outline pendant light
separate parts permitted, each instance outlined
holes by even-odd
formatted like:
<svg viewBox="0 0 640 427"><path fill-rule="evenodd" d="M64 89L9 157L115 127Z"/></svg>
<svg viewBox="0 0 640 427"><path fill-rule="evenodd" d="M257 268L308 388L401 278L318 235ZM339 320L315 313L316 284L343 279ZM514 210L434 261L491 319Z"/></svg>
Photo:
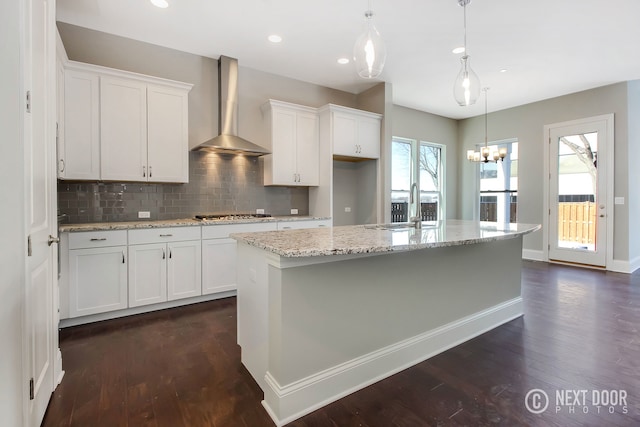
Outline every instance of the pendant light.
<svg viewBox="0 0 640 427"><path fill-rule="evenodd" d="M468 106L474 104L480 96L480 81L476 73L471 69L470 60L467 49L466 11L466 7L472 0L458 0L458 4L463 7L464 13L464 54L461 60L461 69L454 83L454 97L460 106Z"/></svg>
<svg viewBox="0 0 640 427"><path fill-rule="evenodd" d="M507 154L507 148L499 148L499 150L491 152L491 151L488 145L488 108L487 93L490 88L486 87L482 89L485 95L485 112L484 116L485 126L485 140L484 147L482 147L480 151L470 150L467 151L467 159L470 161L487 163L490 161L496 162L503 161Z"/></svg>
<svg viewBox="0 0 640 427"><path fill-rule="evenodd" d="M372 79L378 77L382 72L386 58L386 49L381 37L373 23L373 18L374 14L371 8L371 0L369 0L368 9L365 13L366 25L365 31L357 38L354 48L354 61L356 65L356 69L359 76L363 78Z"/></svg>

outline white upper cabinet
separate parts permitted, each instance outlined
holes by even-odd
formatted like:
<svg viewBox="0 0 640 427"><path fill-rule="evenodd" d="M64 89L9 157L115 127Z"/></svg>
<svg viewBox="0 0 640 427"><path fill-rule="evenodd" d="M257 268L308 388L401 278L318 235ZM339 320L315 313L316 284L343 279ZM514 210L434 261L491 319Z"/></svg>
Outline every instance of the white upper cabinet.
<svg viewBox="0 0 640 427"><path fill-rule="evenodd" d="M188 182L188 96L183 90L155 85L147 85L147 118L148 122L147 149L148 180L156 182Z"/></svg>
<svg viewBox="0 0 640 427"><path fill-rule="evenodd" d="M269 126L269 136L272 154L263 156L264 166L264 185L309 186L317 186L319 182L319 121L316 109L274 100L270 100L263 107L265 118Z"/></svg>
<svg viewBox="0 0 640 427"><path fill-rule="evenodd" d="M64 118L63 140L59 144L59 176L63 179L86 179L120 181L164 182L188 183L188 93L192 85L93 65L68 61L65 67Z"/></svg>
<svg viewBox="0 0 640 427"><path fill-rule="evenodd" d="M100 84L101 95L100 100L101 150L102 180L147 181L147 117L146 84L138 81L111 77L101 77Z"/></svg>
<svg viewBox="0 0 640 427"><path fill-rule="evenodd" d="M333 156L338 157L377 159L380 157L380 133L381 115L345 107L330 105L328 107L331 117L331 127L330 132L333 148Z"/></svg>
<svg viewBox="0 0 640 427"><path fill-rule="evenodd" d="M58 174L61 179L96 180L100 179L99 90L99 77L93 73L74 70L59 70L59 75L63 73L63 89L58 92L64 96L63 113L58 124L59 128L58 161Z"/></svg>

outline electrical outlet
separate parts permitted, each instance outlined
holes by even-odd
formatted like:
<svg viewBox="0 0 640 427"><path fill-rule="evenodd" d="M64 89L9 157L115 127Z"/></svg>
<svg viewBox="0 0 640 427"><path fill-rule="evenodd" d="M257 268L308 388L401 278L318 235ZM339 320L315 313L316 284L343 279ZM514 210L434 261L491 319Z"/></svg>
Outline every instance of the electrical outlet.
<svg viewBox="0 0 640 427"><path fill-rule="evenodd" d="M265 213L264 209L256 209L256 214L263 214Z"/></svg>
<svg viewBox="0 0 640 427"><path fill-rule="evenodd" d="M150 218L150 211L139 211L138 214L138 218Z"/></svg>
<svg viewBox="0 0 640 427"><path fill-rule="evenodd" d="M351 207L345 207L344 210L346 212L351 212Z"/></svg>
<svg viewBox="0 0 640 427"><path fill-rule="evenodd" d="M615 197L614 202L615 205L624 205L625 203L625 198L623 197Z"/></svg>
<svg viewBox="0 0 640 427"><path fill-rule="evenodd" d="M290 215L297 215L298 213L298 209L294 209L296 208L292 209L291 209L290 213L292 214Z"/></svg>

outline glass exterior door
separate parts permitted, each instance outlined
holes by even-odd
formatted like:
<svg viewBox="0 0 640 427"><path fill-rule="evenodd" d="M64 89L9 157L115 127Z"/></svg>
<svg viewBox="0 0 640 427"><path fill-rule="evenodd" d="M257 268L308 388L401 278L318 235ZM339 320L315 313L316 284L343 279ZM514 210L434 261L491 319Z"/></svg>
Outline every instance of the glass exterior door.
<svg viewBox="0 0 640 427"><path fill-rule="evenodd" d="M554 128L550 132L550 186L549 259L558 261L577 263L604 267L606 263L606 176L605 170L606 124L604 120L576 125Z"/></svg>

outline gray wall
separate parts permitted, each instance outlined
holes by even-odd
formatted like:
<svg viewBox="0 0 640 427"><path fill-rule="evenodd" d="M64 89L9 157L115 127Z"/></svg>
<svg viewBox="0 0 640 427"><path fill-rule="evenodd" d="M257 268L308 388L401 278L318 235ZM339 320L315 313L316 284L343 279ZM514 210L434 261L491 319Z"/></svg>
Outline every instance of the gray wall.
<svg viewBox="0 0 640 427"><path fill-rule="evenodd" d="M534 103L489 114L488 119L488 141L517 138L519 143L518 222L543 224L543 203L544 185L549 181L543 176L544 152L544 145L543 129L546 125L611 113L615 114L615 138L614 195L624 197L628 201L629 165L628 160L629 150L627 102L627 83L620 83ZM476 172L475 165L467 161L465 156L458 155L459 170L458 195L458 214L461 219L472 219L476 200ZM622 206L616 206L614 216L615 225L613 254L615 260L629 260L629 204ZM484 116L459 121L459 153L463 153L484 141ZM525 236L524 249L543 251L543 231Z"/></svg>
<svg viewBox="0 0 640 427"><path fill-rule="evenodd" d="M20 55L20 40L23 17L21 13L21 2L13 1L3 1L0 5L0 54L2 60L2 77L0 81L0 128L2 132L2 141L0 145L0 156L5 164L0 169L0 197L4 205L0 222L0 234L2 241L0 248L0 299L2 303L0 307L0 341L3 347L0 359L0 410L3 425L19 426L23 425L23 406L26 393L26 379L23 375L23 351L24 328L23 321L26 250L25 221L28 215L25 209L24 187L25 183L24 154L22 139L22 107L23 103L22 80L23 72Z"/></svg>
<svg viewBox="0 0 640 427"><path fill-rule="evenodd" d="M393 118L393 136L441 144L446 146L446 163L445 167L446 173L445 182L446 218L458 218L458 159L459 158L457 124L456 120L400 106L395 106Z"/></svg>
<svg viewBox="0 0 640 427"><path fill-rule="evenodd" d="M629 177L628 196L626 200L629 212L629 260L638 265L640 264L640 167L638 167L638 161L640 157L640 119L640 80L636 80L628 83L628 93L629 141L628 164Z"/></svg>

